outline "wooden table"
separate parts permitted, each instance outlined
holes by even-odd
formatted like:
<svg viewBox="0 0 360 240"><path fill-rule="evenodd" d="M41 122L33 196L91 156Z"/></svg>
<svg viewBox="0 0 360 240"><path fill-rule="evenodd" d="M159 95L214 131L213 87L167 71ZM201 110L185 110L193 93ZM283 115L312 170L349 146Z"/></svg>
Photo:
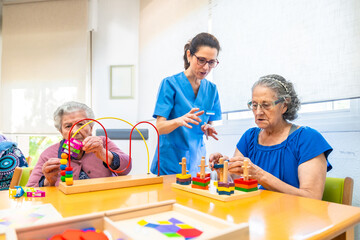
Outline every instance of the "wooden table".
<svg viewBox="0 0 360 240"><path fill-rule="evenodd" d="M164 184L159 184L85 193L66 195L54 187L47 187L40 189L46 192L46 198L34 198L30 201L24 198L14 199L9 198L8 191L0 191L0 209L15 208L22 206L50 203L65 217L139 205L173 199L178 203L231 222L238 223L249 222L250 240L265 239L329 239L360 223L360 208L321 201L263 190L259 195L230 202L222 202L179 190L171 188L171 183L175 182L175 176L164 176Z"/></svg>

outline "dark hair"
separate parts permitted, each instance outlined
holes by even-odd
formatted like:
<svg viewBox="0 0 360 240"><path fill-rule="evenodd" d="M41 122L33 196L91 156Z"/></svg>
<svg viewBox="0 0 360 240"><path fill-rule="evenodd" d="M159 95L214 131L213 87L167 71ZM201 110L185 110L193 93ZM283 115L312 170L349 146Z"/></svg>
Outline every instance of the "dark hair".
<svg viewBox="0 0 360 240"><path fill-rule="evenodd" d="M190 54L193 55L198 51L201 46L207 46L212 48L216 48L219 53L220 49L220 45L217 39L212 35L208 33L204 32L198 34L184 46L184 55L183 57L184 61L184 65L185 71L190 65L189 61L188 63L187 54L187 50L190 50Z"/></svg>
<svg viewBox="0 0 360 240"><path fill-rule="evenodd" d="M287 110L283 115L283 119L286 120L293 120L297 118L297 113L300 108L301 104L301 103L296 92L292 83L281 76L276 74L270 74L272 75L267 75L262 77L253 85L252 89L253 91L255 87L259 85L272 89L276 94L279 99L284 99L287 104Z"/></svg>

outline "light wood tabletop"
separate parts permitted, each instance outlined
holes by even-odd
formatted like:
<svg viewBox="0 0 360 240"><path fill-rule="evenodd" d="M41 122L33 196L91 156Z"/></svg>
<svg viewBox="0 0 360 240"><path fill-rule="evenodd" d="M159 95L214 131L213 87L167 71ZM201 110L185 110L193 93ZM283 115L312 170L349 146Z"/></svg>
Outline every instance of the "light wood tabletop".
<svg viewBox="0 0 360 240"><path fill-rule="evenodd" d="M238 223L249 222L250 240L267 239L329 239L360 223L360 208L356 207L332 203L263 190L258 195L229 202L223 202L180 190L171 187L171 183L175 182L175 175L164 176L164 183L142 186L66 195L55 187L45 187L40 189L46 192L46 198L27 198L23 197L15 199L9 198L8 191L0 191L0 209L15 208L51 203L60 213L63 217L67 217L145 204L174 199L180 204L220 218L230 222Z"/></svg>

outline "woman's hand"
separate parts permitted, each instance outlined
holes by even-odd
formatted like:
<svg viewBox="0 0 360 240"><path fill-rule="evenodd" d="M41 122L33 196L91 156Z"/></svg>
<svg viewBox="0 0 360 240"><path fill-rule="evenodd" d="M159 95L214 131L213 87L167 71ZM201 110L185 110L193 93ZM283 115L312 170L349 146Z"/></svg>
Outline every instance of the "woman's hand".
<svg viewBox="0 0 360 240"><path fill-rule="evenodd" d="M219 140L218 139L215 135L217 135L218 134L214 127L210 124L205 124L201 126L201 130L205 133L207 137L210 136L214 138L215 140Z"/></svg>
<svg viewBox="0 0 360 240"><path fill-rule="evenodd" d="M220 153L214 153L210 155L209 158L209 164L212 171L214 170L214 165L219 163L220 158L224 158L222 159L227 160L228 158L227 156L223 155Z"/></svg>
<svg viewBox="0 0 360 240"><path fill-rule="evenodd" d="M57 181L60 170L60 159L58 158L51 158L43 164L42 169L42 173L43 173L45 177L44 186L55 186L56 181Z"/></svg>
<svg viewBox="0 0 360 240"><path fill-rule="evenodd" d="M244 162L246 160L248 160L247 168L248 176L252 179L258 179L259 171L262 169L260 168L251 162L251 160L242 156L235 156L231 158L230 157L228 168L229 173L238 175L242 175L244 172L244 167L245 169Z"/></svg>
<svg viewBox="0 0 360 240"><path fill-rule="evenodd" d="M197 116L202 116L200 115L204 114L204 110L200 111L199 110L199 108L192 108L189 112L184 115L180 117L175 119L179 126L184 126L191 129L192 127L189 123L197 125L201 122L201 119ZM199 112L197 112L198 110Z"/></svg>
<svg viewBox="0 0 360 240"><path fill-rule="evenodd" d="M102 160L104 160L106 157L106 150L103 145L103 141L102 138L95 136L89 136L84 139L83 144L82 150L86 152L86 153L90 153L93 152L96 156L98 158Z"/></svg>

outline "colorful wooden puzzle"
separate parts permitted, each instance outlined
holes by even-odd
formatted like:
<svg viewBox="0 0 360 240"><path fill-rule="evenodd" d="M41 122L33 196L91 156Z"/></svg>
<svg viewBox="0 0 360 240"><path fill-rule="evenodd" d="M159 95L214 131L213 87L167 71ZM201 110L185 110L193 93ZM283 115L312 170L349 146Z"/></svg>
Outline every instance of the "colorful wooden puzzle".
<svg viewBox="0 0 360 240"><path fill-rule="evenodd" d="M186 159L187 158L183 157L181 162L178 164L182 165L182 173L180 174L176 174L176 181L178 184L185 185L190 185L191 183L191 174L187 174L188 171L186 169Z"/></svg>
<svg viewBox="0 0 360 240"><path fill-rule="evenodd" d="M177 174L177 182L172 184L172 187L182 190L218 200L223 201L231 201L247 197L255 196L260 193L257 188L257 180L247 180L245 189L243 181L241 185L238 184L238 188L236 190L236 186L240 179L237 180L233 183L228 182L228 161L226 161L222 158L219 159L219 163L214 165L214 169L215 168L219 174L219 180L217 183L216 181L211 184L210 173L205 173L205 159L206 158L202 157L201 165L199 165L200 169L201 169L199 173L197 173L197 177L193 177L191 186L179 183L178 176L183 174ZM247 176L249 175L247 172ZM204 177L203 179L200 177Z"/></svg>
<svg viewBox="0 0 360 240"><path fill-rule="evenodd" d="M163 234L168 237L183 237L186 239L190 239L195 238L200 236L203 232L175 218L170 218L169 220L163 221L149 222L145 220L142 220L138 222L138 224L144 227L152 228L162 233Z"/></svg>
<svg viewBox="0 0 360 240"><path fill-rule="evenodd" d="M92 227L105 233L109 233L111 239L137 240L150 239L162 240L175 239L220 240L249 239L249 228L248 223L235 224L184 206L177 204L172 200L133 207L117 209L108 211L65 218L57 221L49 222L45 224L27 227L17 227L6 232L6 239L46 239L57 234L62 234L69 229L82 229ZM75 234L80 232L76 231Z"/></svg>
<svg viewBox="0 0 360 240"><path fill-rule="evenodd" d="M228 161L223 161L223 164L224 166L222 170L223 174L222 173L223 177L222 181L217 182L216 186L217 190L217 193L220 195L229 195L234 194L235 187L234 183L229 183L228 180Z"/></svg>
<svg viewBox="0 0 360 240"><path fill-rule="evenodd" d="M243 169L243 175L242 173L243 178L235 179L234 181L235 185L235 189L241 191L246 192L250 192L257 191L258 189L258 181L255 179L250 179L251 175L249 174L248 169L250 168L249 164L249 160L246 158L242 167Z"/></svg>
<svg viewBox="0 0 360 240"><path fill-rule="evenodd" d="M210 174L206 174L205 171L205 167L207 167L207 165L205 165L205 157L202 157L201 161L201 165L199 165L200 169L200 171L198 174L197 172L197 176L192 178L192 188L195 188L207 190L209 189L210 179Z"/></svg>

